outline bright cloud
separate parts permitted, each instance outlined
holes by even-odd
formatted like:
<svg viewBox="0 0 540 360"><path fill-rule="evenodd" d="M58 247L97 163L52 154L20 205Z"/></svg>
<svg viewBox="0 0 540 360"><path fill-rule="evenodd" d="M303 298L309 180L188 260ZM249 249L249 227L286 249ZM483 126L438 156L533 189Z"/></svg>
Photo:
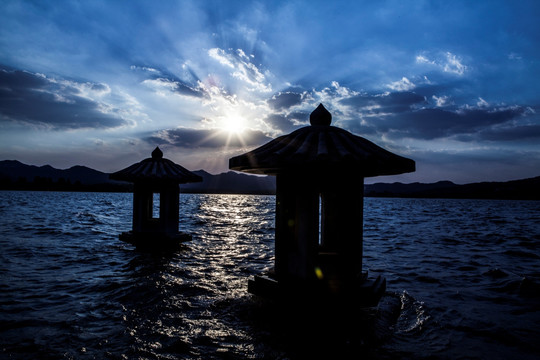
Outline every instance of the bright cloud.
<svg viewBox="0 0 540 360"><path fill-rule="evenodd" d="M453 73L459 75L463 75L467 69L467 65L466 67L457 56L447 51L446 56L446 63L444 63L444 71L446 72Z"/></svg>
<svg viewBox="0 0 540 360"><path fill-rule="evenodd" d="M415 88L415 84L413 84L410 80L405 77L402 78L402 79L391 83L386 86L392 90L399 91L407 91L411 90Z"/></svg>
<svg viewBox="0 0 540 360"><path fill-rule="evenodd" d="M481 108L484 107L484 108L489 106L489 103L482 98L480 97L477 102L477 106Z"/></svg>
<svg viewBox="0 0 540 360"><path fill-rule="evenodd" d="M212 58L216 60L222 65L226 66L233 69L235 68L233 61L230 56L226 54L224 50L218 48L215 48L208 50L208 55Z"/></svg>
<svg viewBox="0 0 540 360"><path fill-rule="evenodd" d="M416 62L419 63L430 64L434 65L436 64L435 61L429 60L426 56L422 55L417 55L416 58Z"/></svg>
<svg viewBox="0 0 540 360"><path fill-rule="evenodd" d="M433 95L432 97L435 102L437 107L443 107L449 105L449 97L447 96L439 96Z"/></svg>
<svg viewBox="0 0 540 360"><path fill-rule="evenodd" d="M239 49L235 52L226 52L224 49L214 48L208 51L208 55L212 58L216 60L222 65L232 69L231 76L239 80L244 84L248 86L248 91L271 92L272 90L272 85L266 81L265 75L250 61L253 59L247 56L242 49Z"/></svg>
<svg viewBox="0 0 540 360"><path fill-rule="evenodd" d="M421 54L416 56L415 59L416 63L426 65L433 66L441 70L446 73L454 74L459 76L464 75L468 68L467 66L463 64L462 59L456 55L450 52L446 52L439 55L432 59L429 58L427 54Z"/></svg>

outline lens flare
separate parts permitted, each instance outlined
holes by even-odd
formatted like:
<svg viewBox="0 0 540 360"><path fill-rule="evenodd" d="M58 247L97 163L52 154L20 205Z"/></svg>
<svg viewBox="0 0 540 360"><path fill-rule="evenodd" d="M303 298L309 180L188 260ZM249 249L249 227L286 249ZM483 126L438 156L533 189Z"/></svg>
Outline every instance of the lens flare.
<svg viewBox="0 0 540 360"><path fill-rule="evenodd" d="M315 267L315 273L316 277L320 280L322 280L324 277L322 270L321 271L320 267Z"/></svg>

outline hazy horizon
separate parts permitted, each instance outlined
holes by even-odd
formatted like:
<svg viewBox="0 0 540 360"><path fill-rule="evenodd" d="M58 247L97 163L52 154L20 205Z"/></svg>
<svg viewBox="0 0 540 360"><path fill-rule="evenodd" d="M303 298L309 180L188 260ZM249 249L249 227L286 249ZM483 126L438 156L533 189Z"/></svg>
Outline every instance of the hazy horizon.
<svg viewBox="0 0 540 360"><path fill-rule="evenodd" d="M400 181L394 176L379 176L375 177L368 177L364 178L364 185L370 185L378 183L402 183L406 184L419 183L433 183L449 181L457 185L465 185L471 183L462 183L454 182L448 179L441 179L434 181L427 182L417 181L412 181L408 182ZM201 168L195 169L187 169L193 172L203 171L213 176L215 176L231 172L248 176L259 177L268 177L266 176L274 177L271 175L260 175L247 173L226 169L221 172L211 172L205 169ZM111 172L104 172L100 170L81 164L75 164L65 168L59 168L52 166L55 169L61 171L68 170L74 167L81 166L87 167L92 170L96 170L107 174ZM0 159L0 161L17 161L25 165L41 167L46 166L51 166L50 164L37 165L33 164L27 164L16 159ZM504 181L510 181L523 180L533 178L540 177L540 172L538 175L525 178L511 178ZM490 182L495 180L486 180L480 181L474 183L483 182Z"/></svg>

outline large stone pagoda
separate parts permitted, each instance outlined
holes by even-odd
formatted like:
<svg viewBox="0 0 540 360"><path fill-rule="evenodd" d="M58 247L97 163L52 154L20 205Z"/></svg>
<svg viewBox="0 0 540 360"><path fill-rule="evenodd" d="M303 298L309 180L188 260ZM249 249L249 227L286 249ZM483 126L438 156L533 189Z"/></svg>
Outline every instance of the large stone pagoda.
<svg viewBox="0 0 540 360"><path fill-rule="evenodd" d="M331 125L332 116L321 103L310 115L310 125L273 140L258 148L229 160L229 169L256 174L276 176L275 263L275 268L250 280L248 290L254 294L272 297L292 296L299 293L326 296L345 296L358 298L357 303L366 306L376 305L385 290L386 280L379 276L375 281L367 279L367 274L362 272L363 240L363 214L364 178L382 175L393 175L415 171L415 161L392 153L363 138Z"/></svg>

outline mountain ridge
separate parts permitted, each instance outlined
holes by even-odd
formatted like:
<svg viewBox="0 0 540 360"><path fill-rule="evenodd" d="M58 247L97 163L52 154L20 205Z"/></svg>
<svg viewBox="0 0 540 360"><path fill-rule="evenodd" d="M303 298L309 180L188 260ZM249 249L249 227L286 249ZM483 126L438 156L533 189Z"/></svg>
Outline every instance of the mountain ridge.
<svg viewBox="0 0 540 360"><path fill-rule="evenodd" d="M68 169L56 169L49 165L38 166L25 164L16 160L2 160L0 164L0 189L7 190L45 190L68 191L102 191L123 192L132 191L132 184L110 180L109 174L80 165L73 166ZM482 182L459 185L447 180L433 183L377 183L364 185L366 197L446 198L497 199L513 199L540 200L540 176L531 178L501 182ZM179 187L183 193L247 194L263 194L270 195L275 194L275 177L251 175L230 171L215 175L201 169L193 172L203 178L203 182L183 184Z"/></svg>

